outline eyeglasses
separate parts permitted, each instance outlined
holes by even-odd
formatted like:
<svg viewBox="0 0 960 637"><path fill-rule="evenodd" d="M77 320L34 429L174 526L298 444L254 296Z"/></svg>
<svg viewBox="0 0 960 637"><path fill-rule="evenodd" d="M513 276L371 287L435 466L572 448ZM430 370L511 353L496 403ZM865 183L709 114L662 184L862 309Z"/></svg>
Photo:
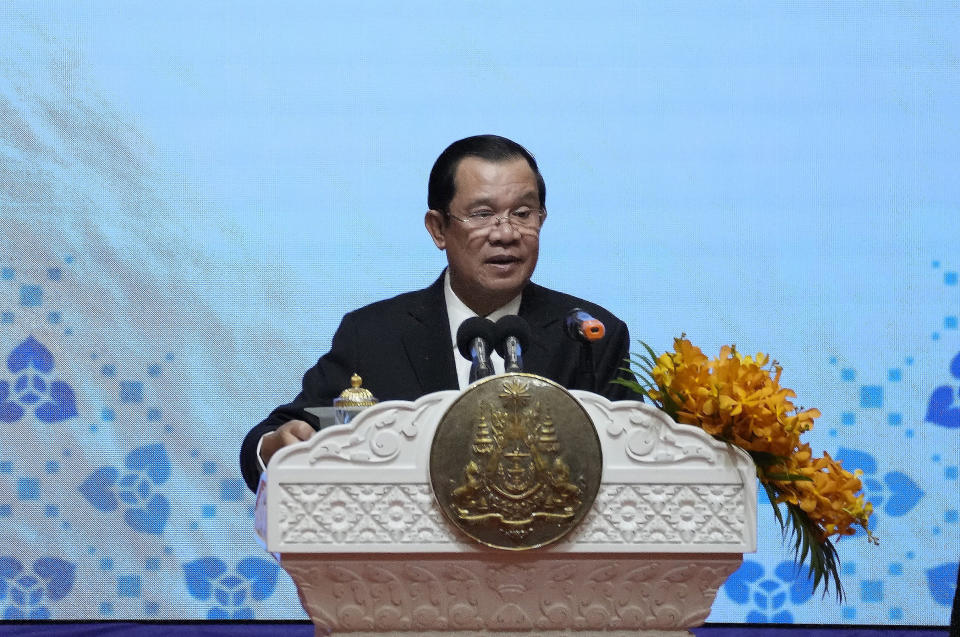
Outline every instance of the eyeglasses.
<svg viewBox="0 0 960 637"><path fill-rule="evenodd" d="M545 215L542 209L522 208L510 211L504 215L497 215L493 210L483 209L472 212L462 218L447 211L447 215L473 229L485 229L497 227L503 222L507 222L514 228L522 232L539 232L540 226Z"/></svg>

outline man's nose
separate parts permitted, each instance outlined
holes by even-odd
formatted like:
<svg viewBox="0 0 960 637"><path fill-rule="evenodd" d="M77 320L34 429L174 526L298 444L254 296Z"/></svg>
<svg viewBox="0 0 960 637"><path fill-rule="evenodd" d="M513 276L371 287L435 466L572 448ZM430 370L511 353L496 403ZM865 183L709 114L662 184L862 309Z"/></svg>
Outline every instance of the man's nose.
<svg viewBox="0 0 960 637"><path fill-rule="evenodd" d="M494 224L491 228L489 238L492 243L503 242L510 242L518 240L523 234L512 224L507 216L496 218Z"/></svg>

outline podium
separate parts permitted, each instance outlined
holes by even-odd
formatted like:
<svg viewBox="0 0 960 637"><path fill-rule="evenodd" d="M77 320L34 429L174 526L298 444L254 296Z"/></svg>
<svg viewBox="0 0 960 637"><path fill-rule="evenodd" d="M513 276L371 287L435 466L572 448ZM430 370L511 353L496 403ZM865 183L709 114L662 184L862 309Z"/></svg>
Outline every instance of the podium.
<svg viewBox="0 0 960 637"><path fill-rule="evenodd" d="M718 588L756 546L757 483L754 466L747 453L717 441L696 427L678 424L656 408L636 401L611 402L595 393L572 391L596 427L603 455L602 476L596 498L580 524L556 542L540 548L516 552L487 547L470 539L446 520L432 492L429 470L431 443L439 422L461 391L441 391L411 402L391 401L367 409L348 424L324 428L308 441L284 448L273 457L258 489L255 516L257 534L297 585L300 598L319 635L651 635L683 635L706 620Z"/></svg>

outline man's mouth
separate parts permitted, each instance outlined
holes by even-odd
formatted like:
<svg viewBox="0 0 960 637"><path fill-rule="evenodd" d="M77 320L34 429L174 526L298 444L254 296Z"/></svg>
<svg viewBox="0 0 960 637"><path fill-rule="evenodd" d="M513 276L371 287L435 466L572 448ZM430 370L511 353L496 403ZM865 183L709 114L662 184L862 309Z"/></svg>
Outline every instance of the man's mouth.
<svg viewBox="0 0 960 637"><path fill-rule="evenodd" d="M496 265L507 265L520 262L520 258L515 256L509 255L496 255L486 259L486 263Z"/></svg>

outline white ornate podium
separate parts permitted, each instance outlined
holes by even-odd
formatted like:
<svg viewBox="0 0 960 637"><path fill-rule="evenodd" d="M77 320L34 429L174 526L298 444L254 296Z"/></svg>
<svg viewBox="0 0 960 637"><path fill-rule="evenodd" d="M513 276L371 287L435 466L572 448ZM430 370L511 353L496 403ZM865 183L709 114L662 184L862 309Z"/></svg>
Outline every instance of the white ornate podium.
<svg viewBox="0 0 960 637"><path fill-rule="evenodd" d="M706 620L718 588L742 561L742 553L755 551L757 491L754 465L745 453L716 441L695 427L676 424L658 409L634 401L612 402L589 392L573 391L598 429L604 461L602 481L592 508L579 526L553 545L521 552L498 550L478 544L448 524L432 495L428 467L432 436L442 415L461 392L445 391L425 396L413 403L392 401L368 409L347 425L325 428L310 440L281 450L274 456L259 488L256 509L257 532L298 586L301 600L319 635L433 635L524 634L683 635Z"/></svg>

